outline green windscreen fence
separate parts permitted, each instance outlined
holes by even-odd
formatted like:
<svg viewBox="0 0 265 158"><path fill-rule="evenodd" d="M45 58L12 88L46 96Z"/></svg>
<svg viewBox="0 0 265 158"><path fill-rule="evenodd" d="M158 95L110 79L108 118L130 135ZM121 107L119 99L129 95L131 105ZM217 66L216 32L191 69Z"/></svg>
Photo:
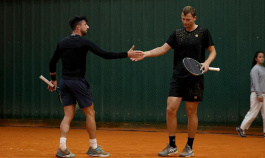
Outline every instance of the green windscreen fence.
<svg viewBox="0 0 265 158"><path fill-rule="evenodd" d="M88 19L89 30L85 38L89 39L105 50L116 51L128 51L134 44L138 50L149 50L162 45L166 42L172 32L178 28L182 27L181 18L181 11L184 6L191 5L197 9L197 18L196 22L199 26L208 28L212 36L217 52L216 60L210 65L214 67L220 67L221 72L206 72L205 77L205 93L204 101L199 104L198 112L199 122L209 125L222 125L239 124L249 109L250 87L250 74L251 64L254 54L258 50L264 50L265 6L265 1L261 0L0 0L0 61L0 90L0 119L61 119L63 115L63 109L57 99L56 93L50 93L47 89L47 85L38 78L41 74L49 79L49 71L48 64L58 42L63 38L71 33L68 21L73 15L85 15ZM96 116L96 121L109 122L143 122L166 123L166 106L170 80L173 68L173 49L161 57L147 58L138 62L132 62L128 59L105 60L88 51L86 78L90 84L94 96ZM186 125L187 119L184 102L182 103L177 114L178 122ZM78 121L84 121L85 117L79 109L74 119ZM61 76L61 61L57 65L57 75ZM254 124L262 125L260 113Z"/></svg>

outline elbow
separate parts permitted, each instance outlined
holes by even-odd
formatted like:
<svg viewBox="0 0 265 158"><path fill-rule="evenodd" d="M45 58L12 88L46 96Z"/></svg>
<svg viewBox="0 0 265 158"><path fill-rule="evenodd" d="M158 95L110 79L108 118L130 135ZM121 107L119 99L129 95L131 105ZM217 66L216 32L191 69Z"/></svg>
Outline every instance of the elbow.
<svg viewBox="0 0 265 158"><path fill-rule="evenodd" d="M160 48L161 55L163 55L167 53L167 50L166 50L161 47Z"/></svg>

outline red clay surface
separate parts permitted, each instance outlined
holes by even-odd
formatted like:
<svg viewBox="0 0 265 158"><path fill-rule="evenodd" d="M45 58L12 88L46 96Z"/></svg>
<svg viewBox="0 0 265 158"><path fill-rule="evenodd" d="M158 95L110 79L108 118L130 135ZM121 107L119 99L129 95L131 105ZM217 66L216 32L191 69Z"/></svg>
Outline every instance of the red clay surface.
<svg viewBox="0 0 265 158"><path fill-rule="evenodd" d="M54 158L59 144L59 128L45 128L23 127L0 127L0 158L6 158L29 157L33 158L48 157ZM117 158L151 158L158 157L157 153L165 147L168 141L168 137L166 132L123 131L109 130L97 130L97 134L98 144L102 146L105 151L110 153L110 157ZM255 158L265 158L265 139L260 135L257 136L251 135L246 138L242 138L235 134L202 134L198 133L195 138L193 150L196 158L249 158L247 157ZM67 141L67 145L71 151L75 154L77 158L88 158L89 156L85 154L89 146L88 138L89 138L85 129L71 129ZM187 133L176 133L176 140L179 152L181 152L187 141Z"/></svg>

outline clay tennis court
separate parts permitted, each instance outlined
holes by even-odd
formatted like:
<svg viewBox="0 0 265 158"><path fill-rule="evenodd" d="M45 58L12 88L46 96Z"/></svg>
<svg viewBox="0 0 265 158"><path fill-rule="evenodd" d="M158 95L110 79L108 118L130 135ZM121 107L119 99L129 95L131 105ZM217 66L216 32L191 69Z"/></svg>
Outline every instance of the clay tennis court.
<svg viewBox="0 0 265 158"><path fill-rule="evenodd" d="M157 153L165 147L168 141L168 137L166 131L144 130L134 131L130 130L107 128L97 129L97 135L98 143L102 146L104 150L110 153L110 157L117 158L151 158L158 157ZM59 142L59 128L31 127L0 127L0 158L30 157L34 158L41 157L55 157ZM194 144L194 149L195 157L200 158L245 158L249 157L256 158L265 158L265 140L261 134L252 134L245 138L240 138L235 131L231 131L219 133L211 131L202 133L198 132ZM77 158L82 158L89 157L86 153L89 145L88 136L85 129L80 128L78 129L71 129L68 137L67 144L71 151L75 154ZM176 133L176 140L179 152L181 152L186 143L187 135L184 130Z"/></svg>

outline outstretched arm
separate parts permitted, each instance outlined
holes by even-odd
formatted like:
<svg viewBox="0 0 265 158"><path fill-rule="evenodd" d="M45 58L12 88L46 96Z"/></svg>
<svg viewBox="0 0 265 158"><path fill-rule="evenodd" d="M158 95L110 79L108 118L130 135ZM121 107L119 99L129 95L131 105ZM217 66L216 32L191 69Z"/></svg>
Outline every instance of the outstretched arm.
<svg viewBox="0 0 265 158"><path fill-rule="evenodd" d="M163 55L168 52L171 48L166 42L165 44L160 47L155 48L151 50L143 52L143 56L140 56L136 58L131 58L132 61L138 61L144 59L146 57L155 57Z"/></svg>
<svg viewBox="0 0 265 158"><path fill-rule="evenodd" d="M86 43L85 43L90 51L95 54L105 59L114 59L123 58L130 57L128 58L141 56L143 55L142 51L136 51L132 50L134 49L134 44L128 52L114 52L106 51L102 49L95 44L91 41L89 40L85 40Z"/></svg>

